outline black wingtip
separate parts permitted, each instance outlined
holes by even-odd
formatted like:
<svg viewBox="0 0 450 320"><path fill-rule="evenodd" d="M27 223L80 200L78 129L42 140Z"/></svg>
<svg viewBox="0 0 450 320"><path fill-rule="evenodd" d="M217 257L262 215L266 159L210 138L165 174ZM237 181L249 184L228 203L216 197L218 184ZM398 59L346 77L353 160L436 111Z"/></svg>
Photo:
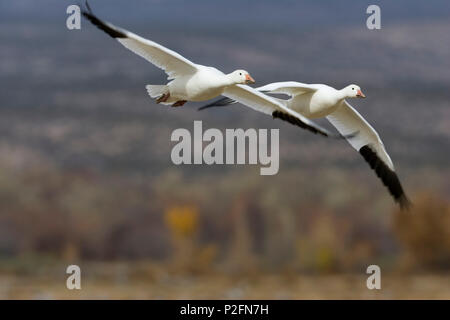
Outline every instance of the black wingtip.
<svg viewBox="0 0 450 320"><path fill-rule="evenodd" d="M292 124L300 127L303 129L308 130L316 134L319 134L327 137L329 136L328 134L308 125L296 117L293 116L287 113L277 110L276 110L272 112L272 117L275 118L282 119L280 120L286 121Z"/></svg>
<svg viewBox="0 0 450 320"><path fill-rule="evenodd" d="M89 12L92 13L91 7L90 6L87 0L85 1L85 5Z"/></svg>
<svg viewBox="0 0 450 320"><path fill-rule="evenodd" d="M286 121L301 128L328 138L337 139L347 139L348 137L347 135L335 134L331 134L327 133L305 123L296 117L293 116L287 113L277 110L276 110L272 112L272 117L275 118L282 119L280 120ZM351 136L353 136L353 134L358 134L356 133L352 133Z"/></svg>
<svg viewBox="0 0 450 320"><path fill-rule="evenodd" d="M404 211L409 211L412 207L413 205L411 201L403 194L400 198L396 199L396 200L399 205L401 210Z"/></svg>
<svg viewBox="0 0 450 320"><path fill-rule="evenodd" d="M208 108L215 107L222 107L237 103L238 102L234 100L227 97L217 100L212 102L199 108L198 107L198 111L204 110Z"/></svg>
<svg viewBox="0 0 450 320"><path fill-rule="evenodd" d="M399 205L402 210L408 210L412 205L405 193L396 173L392 170L381 160L373 149L369 145L365 145L358 150L365 160L369 163L370 167L374 170L376 174L387 188L394 199Z"/></svg>
<svg viewBox="0 0 450 320"><path fill-rule="evenodd" d="M86 0L84 4L84 7L83 5L79 5L81 9L81 13L87 18L89 17L87 16L94 16L94 15L90 6L87 0Z"/></svg>
<svg viewBox="0 0 450 320"><path fill-rule="evenodd" d="M85 5L86 9L82 9L81 12L83 16L100 29L102 30L109 35L114 38L126 38L126 34L117 29L113 27L112 27L95 16L91 9L91 8L87 0L86 0Z"/></svg>

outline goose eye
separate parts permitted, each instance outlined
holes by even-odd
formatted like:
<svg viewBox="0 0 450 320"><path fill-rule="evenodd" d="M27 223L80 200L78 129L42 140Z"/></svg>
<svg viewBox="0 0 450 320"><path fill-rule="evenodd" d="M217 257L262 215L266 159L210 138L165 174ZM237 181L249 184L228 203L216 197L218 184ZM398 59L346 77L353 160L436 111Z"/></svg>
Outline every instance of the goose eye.
<svg viewBox="0 0 450 320"><path fill-rule="evenodd" d="M352 88L352 90L355 90L355 88Z"/></svg>
<svg viewBox="0 0 450 320"><path fill-rule="evenodd" d="M238 73L241 75L242 75L242 73Z"/></svg>

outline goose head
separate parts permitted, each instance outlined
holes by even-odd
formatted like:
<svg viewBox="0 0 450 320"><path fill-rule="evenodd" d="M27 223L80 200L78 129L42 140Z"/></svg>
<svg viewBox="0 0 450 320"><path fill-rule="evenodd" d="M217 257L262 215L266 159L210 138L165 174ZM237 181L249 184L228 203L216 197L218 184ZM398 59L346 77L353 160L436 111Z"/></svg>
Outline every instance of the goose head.
<svg viewBox="0 0 450 320"><path fill-rule="evenodd" d="M344 94L346 98L364 98L366 97L363 93L358 85L352 84L351 84L341 90Z"/></svg>
<svg viewBox="0 0 450 320"><path fill-rule="evenodd" d="M228 75L232 82L236 84L246 84L255 83L255 81L250 75L247 71L243 70L236 70L234 71Z"/></svg>

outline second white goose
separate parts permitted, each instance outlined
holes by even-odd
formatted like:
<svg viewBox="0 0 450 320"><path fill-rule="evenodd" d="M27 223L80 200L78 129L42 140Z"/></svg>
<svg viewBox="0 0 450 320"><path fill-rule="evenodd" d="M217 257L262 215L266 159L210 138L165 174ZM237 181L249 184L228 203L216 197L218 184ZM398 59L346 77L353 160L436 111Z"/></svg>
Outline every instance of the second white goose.
<svg viewBox="0 0 450 320"><path fill-rule="evenodd" d="M359 86L352 84L339 90L324 84L307 84L290 81L273 83L257 88L257 91L274 94L285 94L291 97L287 100L270 97L279 103L309 119L326 117L331 123L363 157L388 189L396 202L403 208L408 208L410 203L404 192L391 159L386 151L383 143L376 131L345 99L352 98L366 98ZM292 124L299 125L298 120L286 113L274 108L271 113L274 118L279 118ZM228 98L224 98L199 108L203 109L215 106L224 106L237 102Z"/></svg>

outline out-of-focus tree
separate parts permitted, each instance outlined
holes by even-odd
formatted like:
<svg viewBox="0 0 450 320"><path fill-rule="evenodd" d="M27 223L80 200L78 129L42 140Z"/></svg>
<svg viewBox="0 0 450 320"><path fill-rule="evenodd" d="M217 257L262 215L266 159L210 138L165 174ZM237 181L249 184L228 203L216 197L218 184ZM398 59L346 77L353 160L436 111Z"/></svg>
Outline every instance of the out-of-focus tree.
<svg viewBox="0 0 450 320"><path fill-rule="evenodd" d="M164 214L166 224L169 230L171 237L173 249L172 262L172 266L176 272L207 272L215 258L217 250L215 245L211 244L199 244L199 232L200 216L198 208L194 205L176 205L167 208Z"/></svg>

